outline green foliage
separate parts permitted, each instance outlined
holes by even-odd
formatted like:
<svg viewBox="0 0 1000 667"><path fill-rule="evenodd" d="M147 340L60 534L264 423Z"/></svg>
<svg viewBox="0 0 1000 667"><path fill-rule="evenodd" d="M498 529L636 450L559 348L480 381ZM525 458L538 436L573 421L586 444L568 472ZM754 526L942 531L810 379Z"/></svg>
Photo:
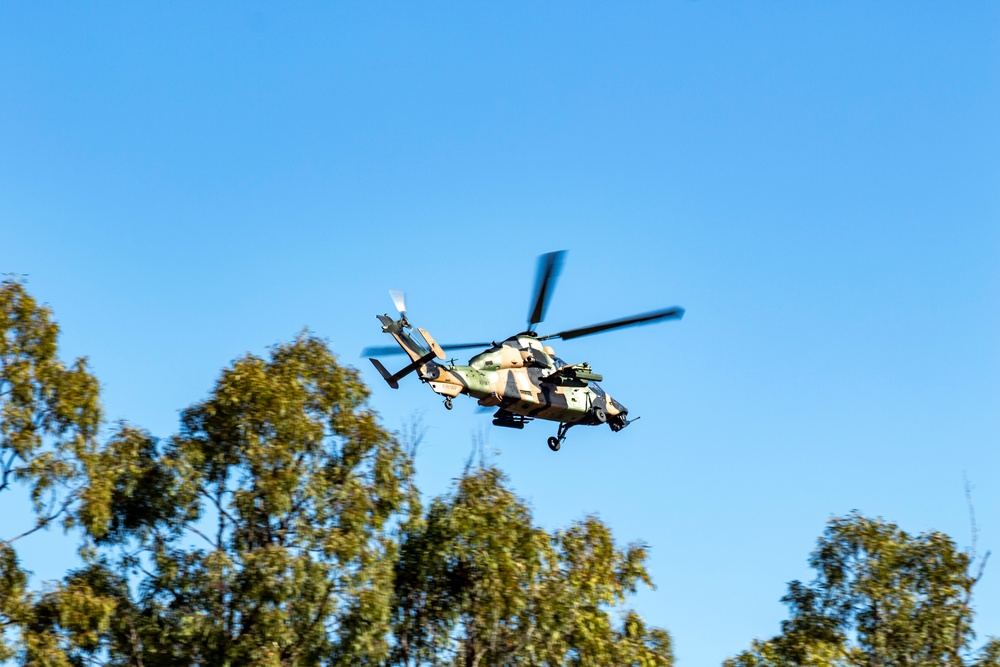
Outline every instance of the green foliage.
<svg viewBox="0 0 1000 667"><path fill-rule="evenodd" d="M396 568L395 641L392 664L461 665L521 664L526 665L672 665L669 635L664 630L648 629L637 615L627 611L617 629L610 614L641 581L650 584L644 565L645 551L641 544L618 550L606 525L591 516L552 536L532 525L530 510L507 488L501 471L490 467L466 473L452 495L434 500L423 517L407 523Z"/></svg>
<svg viewBox="0 0 1000 667"><path fill-rule="evenodd" d="M8 279L0 283L0 491L8 489L13 480L29 481L32 486L32 496L41 521L48 523L53 517L54 495L47 494L59 485L74 480L79 470L79 463L92 452L94 439L101 420L98 383L87 369L86 359L78 359L69 369L56 357L59 328L52 319L50 308L39 305L18 280Z"/></svg>
<svg viewBox="0 0 1000 667"><path fill-rule="evenodd" d="M13 547L5 543L0 543L0 632L4 633L0 638L0 661L9 660L15 653L12 645L7 639L6 635L8 627L14 627L23 622L26 616L26 590L27 576L20 567Z"/></svg>
<svg viewBox="0 0 1000 667"><path fill-rule="evenodd" d="M891 523L854 514L831 520L809 562L818 574L811 585L793 581L783 601L790 607L790 618L782 624L782 634L765 642L755 641L749 650L725 662L728 667L753 667L796 665L815 667L860 665L877 666L911 665L917 667L997 664L998 642L992 639L982 651L972 654L972 591L982 571L973 575L971 554L958 550L948 536L933 531L912 537Z"/></svg>
<svg viewBox="0 0 1000 667"><path fill-rule="evenodd" d="M502 473L492 468L467 472L453 495L435 500L424 514L417 501L409 459L364 404L368 393L353 370L340 366L323 342L305 333L290 344L275 347L267 359L249 355L227 367L206 400L182 412L180 433L162 441L124 422L117 425L105 443L78 461L84 481L71 515L84 536L84 566L41 593L25 592L25 578L14 560L3 561L10 588L21 593L9 616L19 629L20 657L25 664L192 665L407 664L670 665L670 636L627 611L616 624L610 615L641 582L649 584L641 544L618 550L606 526L592 516L552 536L532 525L529 509L506 486Z"/></svg>
<svg viewBox="0 0 1000 667"><path fill-rule="evenodd" d="M9 491L17 481L28 483L36 514L34 527L24 527L19 534L0 534L0 660L10 659L14 651L14 630L29 621L32 599L26 588L27 577L20 567L14 547L18 540L47 525L60 516L71 522L72 514L65 513L80 496L83 466L95 449L95 439L101 419L98 384L82 358L67 367L57 357L58 328L49 308L39 305L18 280L8 279L0 283L0 492Z"/></svg>
<svg viewBox="0 0 1000 667"><path fill-rule="evenodd" d="M98 550L110 556L95 559L81 575L95 596L88 608L79 596L68 600L94 619L84 635L78 618L68 627L61 615L57 627L70 655L92 659L104 654L147 664L352 664L361 660L380 662L388 652L393 517L401 517L412 494L410 462L364 404L368 393L353 370L340 366L323 341L304 334L290 344L276 346L267 359L248 354L223 372L209 398L183 412L180 434L164 442L122 423L99 454L88 459L88 487L79 511L80 522ZM99 600L113 599L118 610L114 623L101 623ZM117 572L127 572L138 584L139 596L133 601L126 586L113 583ZM57 602L66 603L70 585L63 584Z"/></svg>
<svg viewBox="0 0 1000 667"><path fill-rule="evenodd" d="M1000 667L1000 638L991 637L986 644L980 650L972 663L973 667Z"/></svg>
<svg viewBox="0 0 1000 667"><path fill-rule="evenodd" d="M411 461L366 405L368 393L355 370L340 365L324 342L306 333L263 356L246 355L224 370L207 398L183 411L179 433L163 440L124 422L113 426L102 444L97 441L101 418L97 383L82 359L67 367L57 357L58 326L15 279L0 283L0 492L23 481L33 498L37 521L18 535L0 535L0 661L59 666L316 665L626 665L664 667L673 663L670 636L622 606L641 583L650 586L644 544L617 547L608 526L592 515L552 534L534 525L530 511L495 467L468 469L453 490L422 508L413 485ZM725 662L728 667L890 665L1000 667L1000 640L992 639L973 652L971 593L983 570L973 575L973 558L938 532L912 537L891 524L855 514L831 521L810 561L818 574L811 585L793 581L784 600L791 610L780 634ZM14 543L60 518L80 539L81 566L40 590L31 590Z"/></svg>

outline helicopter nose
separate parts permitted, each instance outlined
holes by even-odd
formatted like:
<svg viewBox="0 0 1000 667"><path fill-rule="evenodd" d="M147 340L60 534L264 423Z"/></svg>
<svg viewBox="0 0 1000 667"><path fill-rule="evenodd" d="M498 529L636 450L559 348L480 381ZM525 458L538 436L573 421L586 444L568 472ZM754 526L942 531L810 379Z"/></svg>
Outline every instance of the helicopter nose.
<svg viewBox="0 0 1000 667"><path fill-rule="evenodd" d="M626 407L611 397L610 402L612 407L618 411L614 416L608 419L608 424L612 431L616 432L619 431L627 426L629 422L627 417L628 411Z"/></svg>

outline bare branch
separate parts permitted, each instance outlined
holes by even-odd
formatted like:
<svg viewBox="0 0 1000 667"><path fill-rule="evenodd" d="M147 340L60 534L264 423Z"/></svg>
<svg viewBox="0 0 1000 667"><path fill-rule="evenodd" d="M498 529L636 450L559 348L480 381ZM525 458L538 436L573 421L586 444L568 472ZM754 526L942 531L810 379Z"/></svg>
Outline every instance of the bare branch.
<svg viewBox="0 0 1000 667"><path fill-rule="evenodd" d="M64 500L59 510L54 513L39 519L35 527L5 542L11 544L44 528L64 513L74 499L75 495L71 495Z"/></svg>
<svg viewBox="0 0 1000 667"><path fill-rule="evenodd" d="M216 508L220 514L222 516L232 523L236 523L235 519L227 512L223 508L221 504L221 492L218 499L207 492L203 488L199 487L198 494L210 500Z"/></svg>
<svg viewBox="0 0 1000 667"><path fill-rule="evenodd" d="M423 424L423 413L417 412L412 414L404 425L403 430L400 435L401 443L404 451L411 460L415 460L418 449L426 434L427 429Z"/></svg>
<svg viewBox="0 0 1000 667"><path fill-rule="evenodd" d="M972 498L972 486L965 472L963 470L963 486L970 519L971 534L970 559L970 564L976 561L979 532L976 520L974 505Z"/></svg>
<svg viewBox="0 0 1000 667"><path fill-rule="evenodd" d="M973 579L973 585L977 584L980 580L984 573L985 567L991 554L991 551L987 551L984 555L979 564L976 575Z"/></svg>
<svg viewBox="0 0 1000 667"><path fill-rule="evenodd" d="M971 608L974 587L982 577L991 552L987 551L985 555L976 566L979 533L972 496L972 485L963 471L964 490L970 518L971 534L971 543L969 551L969 569L968 578L965 588L965 597L961 604L964 616L968 615ZM958 655L962 644L964 627L962 623L958 623L955 629L954 648L954 656ZM976 568L976 574L972 576L971 569Z"/></svg>
<svg viewBox="0 0 1000 667"><path fill-rule="evenodd" d="M185 525L185 528L190 531L203 538L208 544L221 551L222 549L221 545L214 542L198 529L190 525Z"/></svg>
<svg viewBox="0 0 1000 667"><path fill-rule="evenodd" d="M136 661L137 667L144 667L141 643L134 625L131 614L130 613L127 619L130 633L130 642Z"/></svg>
<svg viewBox="0 0 1000 667"><path fill-rule="evenodd" d="M2 468L2 477L0 477L0 492L9 486L9 474L13 471L12 466L17 457L17 453L12 451L10 457L7 462L3 463Z"/></svg>

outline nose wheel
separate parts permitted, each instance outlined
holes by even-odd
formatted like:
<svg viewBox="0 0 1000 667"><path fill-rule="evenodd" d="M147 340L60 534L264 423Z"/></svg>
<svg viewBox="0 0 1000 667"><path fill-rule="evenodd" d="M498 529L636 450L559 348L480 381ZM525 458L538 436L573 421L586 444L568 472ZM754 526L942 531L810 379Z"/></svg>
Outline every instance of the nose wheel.
<svg viewBox="0 0 1000 667"><path fill-rule="evenodd" d="M559 451L562 443L566 438L566 434L568 430L572 425L572 424L561 423L558 428L557 435L552 437L549 437L547 441L548 447L553 451Z"/></svg>

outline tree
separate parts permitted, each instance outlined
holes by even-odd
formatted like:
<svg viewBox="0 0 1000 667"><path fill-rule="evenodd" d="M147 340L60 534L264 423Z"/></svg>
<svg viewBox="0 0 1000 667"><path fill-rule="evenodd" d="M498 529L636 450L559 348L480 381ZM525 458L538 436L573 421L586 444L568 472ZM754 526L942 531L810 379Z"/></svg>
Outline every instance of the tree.
<svg viewBox="0 0 1000 667"><path fill-rule="evenodd" d="M647 629L636 613L626 611L617 629L609 613L642 583L651 584L644 566L646 551L640 543L618 550L607 527L593 515L552 536L532 524L530 510L506 486L504 475L494 467L467 470L452 495L435 499L423 516L406 524L395 572L394 626L396 642L391 662L401 665L649 665L671 665L672 659L669 635L663 630Z"/></svg>
<svg viewBox="0 0 1000 667"><path fill-rule="evenodd" d="M27 575L21 569L15 549L15 542L61 518L72 520L71 508L82 492L83 464L95 452L97 431L101 420L98 383L88 370L86 360L80 358L68 367L57 356L58 327L49 308L38 304L27 292L22 281L9 278L0 283L0 492L10 492L16 482L28 484L36 515L35 524L10 534L0 534L0 661L10 659L14 650L12 631L30 620L32 598L27 589Z"/></svg>
<svg viewBox="0 0 1000 667"><path fill-rule="evenodd" d="M750 649L726 661L726 667L813 666L858 666L873 667L905 665L915 667L1000 666L1000 641L992 638L980 651L974 651L972 591L982 575L985 559L976 566L974 551L960 551L948 536L934 531L913 537L891 523L855 514L831 520L809 562L818 574L810 585L793 580L783 601L790 607L790 618L782 623L782 633L767 641L754 641Z"/></svg>
<svg viewBox="0 0 1000 667"><path fill-rule="evenodd" d="M74 516L84 530L83 565L36 599L30 619L20 628L24 663L138 665L225 665L372 664L382 662L388 651L392 566L396 551L392 531L413 492L409 460L364 404L368 393L353 370L340 366L323 341L305 333L293 342L273 348L267 359L248 354L224 370L209 398L183 412L180 433L164 442L129 424L120 424L99 452L83 461L87 482Z"/></svg>

